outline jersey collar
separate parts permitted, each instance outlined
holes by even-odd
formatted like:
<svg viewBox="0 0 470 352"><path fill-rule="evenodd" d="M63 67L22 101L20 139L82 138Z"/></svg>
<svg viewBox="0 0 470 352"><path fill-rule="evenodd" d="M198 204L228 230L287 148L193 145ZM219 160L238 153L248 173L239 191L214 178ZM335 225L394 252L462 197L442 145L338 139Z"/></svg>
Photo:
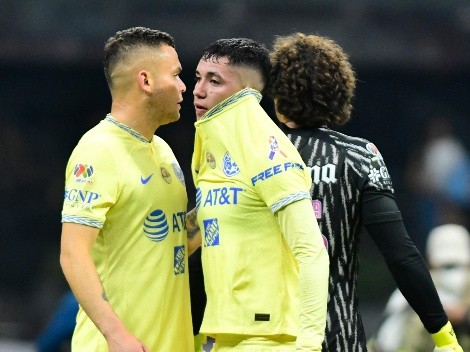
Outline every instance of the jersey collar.
<svg viewBox="0 0 470 352"><path fill-rule="evenodd" d="M130 134L141 141L147 143L149 142L144 136L130 127L119 122L109 113L104 120L113 124Z"/></svg>
<svg viewBox="0 0 470 352"><path fill-rule="evenodd" d="M246 96L252 95L256 97L259 103L263 96L256 90L251 88L246 88L231 96L225 100L221 102L216 105L202 116L200 120L205 120L217 114L224 109L229 106L235 103L242 98Z"/></svg>

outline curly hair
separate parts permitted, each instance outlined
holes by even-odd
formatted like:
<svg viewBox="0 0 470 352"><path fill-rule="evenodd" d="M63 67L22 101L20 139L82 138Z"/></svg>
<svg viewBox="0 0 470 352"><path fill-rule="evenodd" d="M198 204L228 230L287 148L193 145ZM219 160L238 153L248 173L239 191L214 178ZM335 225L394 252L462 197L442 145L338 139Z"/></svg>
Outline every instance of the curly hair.
<svg viewBox="0 0 470 352"><path fill-rule="evenodd" d="M216 41L204 48L201 57L202 60L214 59L216 60L225 56L228 60L230 65L235 66L245 66L250 67L258 71L261 75L265 89L268 82L271 69L271 64L269 54L269 50L262 44L251 39L243 38L231 38L229 39L220 39Z"/></svg>
<svg viewBox="0 0 470 352"><path fill-rule="evenodd" d="M339 45L329 38L313 35L308 35L301 33L296 33L288 36L280 36L275 39L270 57L272 64L269 86L269 93L275 101L277 111L289 119L302 126L316 127L323 126L341 125L350 119L356 82L356 76L347 56Z"/></svg>
<svg viewBox="0 0 470 352"><path fill-rule="evenodd" d="M157 30L141 27L133 27L128 29L117 32L114 36L109 38L105 44L104 50L105 54L104 63L104 71L109 86L111 86L111 76L112 72L118 63L126 59L133 50L143 47L157 47L163 44L175 47L175 42L172 36L165 32Z"/></svg>

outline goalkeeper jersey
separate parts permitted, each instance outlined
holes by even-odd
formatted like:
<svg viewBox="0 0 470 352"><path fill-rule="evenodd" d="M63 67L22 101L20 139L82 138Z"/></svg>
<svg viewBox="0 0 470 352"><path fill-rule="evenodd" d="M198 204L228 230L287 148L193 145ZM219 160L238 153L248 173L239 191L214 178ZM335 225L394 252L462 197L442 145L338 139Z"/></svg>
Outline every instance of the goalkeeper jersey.
<svg viewBox="0 0 470 352"><path fill-rule="evenodd" d="M357 280L359 260L359 244L362 225L361 200L366 192L393 193L392 182L383 159L375 145L364 139L350 136L325 128L310 129L306 128L291 129L281 124L284 131L297 148L310 170L313 183L312 199L318 223L323 234L327 237L329 244L328 250L330 258L329 297L328 301L326 335L323 351L328 352L338 351L359 352L367 351L365 334L359 310L357 291Z"/></svg>
<svg viewBox="0 0 470 352"><path fill-rule="evenodd" d="M219 104L209 111L196 124L195 146L192 163L193 175L196 187L196 202L198 222L203 236L202 257L207 303L200 332L216 337L219 334L266 335L284 334L296 336L298 327L298 268L296 260L285 242L274 213L286 205L301 199L310 199L309 192L311 181L305 166L294 146L259 105L261 95L253 89L244 89Z"/></svg>
<svg viewBox="0 0 470 352"><path fill-rule="evenodd" d="M105 119L84 135L72 153L67 166L62 222L76 223L99 228L100 232L93 247L93 258L109 302L128 330L154 352L163 351L187 352L193 350L193 342L191 320L187 263L187 238L185 224L187 197L182 170L168 144L155 135L150 143L141 134L118 122L109 115ZM87 315L80 308L72 341L73 351L108 351L106 341Z"/></svg>
<svg viewBox="0 0 470 352"><path fill-rule="evenodd" d="M429 331L438 331L447 321L447 317L440 301L424 260L407 234L400 212L393 198L393 185L384 160L376 146L368 140L343 134L326 128L290 128L281 124L283 130L299 151L310 170L313 183L312 199L318 223L322 232L329 241L330 271L326 334L322 352L340 351L357 352L367 351L366 338L361 318L357 293L357 280L359 265L360 236L365 228L382 254L397 285Z"/></svg>

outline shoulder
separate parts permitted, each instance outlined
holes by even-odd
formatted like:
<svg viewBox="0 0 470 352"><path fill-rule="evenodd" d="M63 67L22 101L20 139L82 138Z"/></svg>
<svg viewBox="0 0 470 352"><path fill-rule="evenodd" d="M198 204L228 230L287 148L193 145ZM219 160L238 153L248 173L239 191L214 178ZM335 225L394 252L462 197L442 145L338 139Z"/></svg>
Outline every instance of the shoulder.
<svg viewBox="0 0 470 352"><path fill-rule="evenodd" d="M74 163L83 163L97 166L98 165L103 165L107 168L111 168L124 159L123 158L124 154L119 146L121 144L115 134L102 122L97 125L85 133L78 142L71 154L69 160L69 164Z"/></svg>
<svg viewBox="0 0 470 352"><path fill-rule="evenodd" d="M152 141L152 143L157 150L157 151L161 152L165 154L169 154L173 156L174 154L172 149L168 143L162 138L156 135L154 135Z"/></svg>
<svg viewBox="0 0 470 352"><path fill-rule="evenodd" d="M154 135L152 141L153 144L157 146L160 146L166 148L170 148L169 144L161 137L156 135Z"/></svg>
<svg viewBox="0 0 470 352"><path fill-rule="evenodd" d="M93 143L97 146L105 146L110 140L115 139L116 134L113 130L113 125L108 123L103 120L83 134L80 139L78 144Z"/></svg>
<svg viewBox="0 0 470 352"><path fill-rule="evenodd" d="M383 160L382 156L377 146L371 141L361 137L352 136L336 131L325 129L319 129L323 134L327 135L333 145L334 143L338 148L343 149L346 154L351 158L356 159L361 159L365 158L370 159L378 159Z"/></svg>
<svg viewBox="0 0 470 352"><path fill-rule="evenodd" d="M373 143L363 138L355 136L348 135L337 131L324 128L318 128L319 133L325 136L324 138L330 138L331 142L335 144L339 147L346 149L366 149L368 145Z"/></svg>

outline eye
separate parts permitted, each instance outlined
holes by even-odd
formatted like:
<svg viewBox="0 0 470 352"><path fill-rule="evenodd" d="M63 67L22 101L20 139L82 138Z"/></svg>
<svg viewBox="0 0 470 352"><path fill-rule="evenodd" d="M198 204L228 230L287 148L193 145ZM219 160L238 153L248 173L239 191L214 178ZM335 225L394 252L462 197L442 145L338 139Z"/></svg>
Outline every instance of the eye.
<svg viewBox="0 0 470 352"><path fill-rule="evenodd" d="M216 79L212 78L210 81L211 84L215 85L219 85L221 83Z"/></svg>

